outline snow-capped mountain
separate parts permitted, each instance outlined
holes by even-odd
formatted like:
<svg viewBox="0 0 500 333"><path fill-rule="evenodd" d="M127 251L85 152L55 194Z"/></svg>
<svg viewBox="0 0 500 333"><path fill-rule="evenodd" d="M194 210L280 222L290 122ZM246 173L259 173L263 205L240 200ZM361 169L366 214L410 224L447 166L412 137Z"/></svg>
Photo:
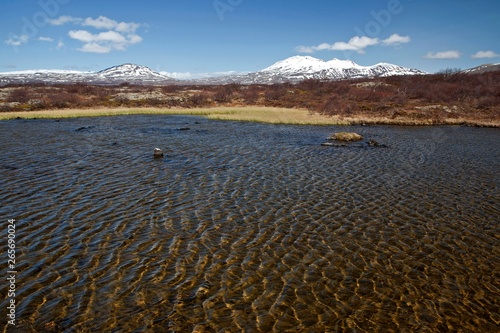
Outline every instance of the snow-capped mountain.
<svg viewBox="0 0 500 333"><path fill-rule="evenodd" d="M376 77L383 77L397 75L422 75L427 73L416 69L412 69L392 64L385 63L381 63L371 66L361 66L349 60L343 60L335 59L326 61L309 56L294 56L278 62L260 71L243 75L205 79L203 83L213 84L234 83L252 84L250 83L264 84L301 81L307 79L333 80L363 78Z"/></svg>
<svg viewBox="0 0 500 333"><path fill-rule="evenodd" d="M267 80L275 77L282 80L296 81L307 79L318 79L329 80L348 79L370 77L380 77L396 75L406 75L427 74L419 70L406 68L401 66L385 63L381 63L371 66L361 66L349 60L340 60L335 58L329 61L325 61L308 56L296 56L280 61L259 72L259 76Z"/></svg>
<svg viewBox="0 0 500 333"><path fill-rule="evenodd" d="M293 75L299 72L302 73L315 73L323 70L327 70L332 68L343 69L347 68L360 67L353 62L349 60L340 60L335 58L330 61L325 61L309 56L294 56L278 62L262 70L261 72L279 72L283 74Z"/></svg>
<svg viewBox="0 0 500 333"><path fill-rule="evenodd" d="M0 73L0 85L11 84L40 83L57 83L61 84L74 83L103 84L119 84L123 83L144 84L165 84L174 82L176 80L165 75L155 72L148 67L128 63L118 66L111 67L101 71L95 72L66 71L64 70L32 70L13 72Z"/></svg>
<svg viewBox="0 0 500 333"><path fill-rule="evenodd" d="M127 82L132 81L139 80L154 81L161 80L172 80L172 79L164 75L154 71L147 67L129 63L123 65L111 67L96 73L96 76L102 77L103 79L110 80L122 80Z"/></svg>

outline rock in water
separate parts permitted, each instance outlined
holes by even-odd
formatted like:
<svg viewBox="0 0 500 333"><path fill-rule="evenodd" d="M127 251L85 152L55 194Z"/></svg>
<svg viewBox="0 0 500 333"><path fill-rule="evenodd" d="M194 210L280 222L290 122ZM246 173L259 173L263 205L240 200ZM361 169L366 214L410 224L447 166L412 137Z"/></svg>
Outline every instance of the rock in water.
<svg viewBox="0 0 500 333"><path fill-rule="evenodd" d="M386 148L388 147L384 144L381 144L378 142L374 140L371 140L367 142L368 146L373 147L379 147Z"/></svg>
<svg viewBox="0 0 500 333"><path fill-rule="evenodd" d="M334 134L328 139L332 140L348 142L353 141L358 141L363 139L364 138L360 135L356 133L352 132L339 132Z"/></svg>
<svg viewBox="0 0 500 333"><path fill-rule="evenodd" d="M159 148L154 148L154 157L163 157L164 155L163 151Z"/></svg>

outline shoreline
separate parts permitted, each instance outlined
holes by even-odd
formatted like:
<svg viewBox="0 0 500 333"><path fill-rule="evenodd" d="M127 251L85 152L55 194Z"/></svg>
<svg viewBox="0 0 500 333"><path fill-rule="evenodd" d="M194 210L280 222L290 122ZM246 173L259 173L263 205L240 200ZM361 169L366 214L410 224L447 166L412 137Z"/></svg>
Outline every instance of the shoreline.
<svg viewBox="0 0 500 333"><path fill-rule="evenodd" d="M303 125L385 125L410 126L438 126L443 125L500 128L500 121L485 121L456 118L445 119L441 122L437 123L430 119L417 120L404 118L370 117L359 116L355 117L327 116L304 109L252 106L234 107L190 108L104 108L82 109L65 109L30 111L18 111L0 112L0 120L27 119L57 119L87 117L120 116L127 115L186 115L199 116L214 120L243 121L276 124Z"/></svg>

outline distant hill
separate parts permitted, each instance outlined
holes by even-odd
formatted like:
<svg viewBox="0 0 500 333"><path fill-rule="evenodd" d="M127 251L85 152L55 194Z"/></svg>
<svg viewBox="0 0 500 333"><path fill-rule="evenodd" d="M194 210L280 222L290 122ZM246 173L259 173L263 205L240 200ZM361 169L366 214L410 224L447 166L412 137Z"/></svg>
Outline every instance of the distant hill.
<svg viewBox="0 0 500 333"><path fill-rule="evenodd" d="M469 69L468 69L461 71L461 73L472 74L479 74L489 72L500 71L500 63L496 63L498 64L486 64L482 65Z"/></svg>

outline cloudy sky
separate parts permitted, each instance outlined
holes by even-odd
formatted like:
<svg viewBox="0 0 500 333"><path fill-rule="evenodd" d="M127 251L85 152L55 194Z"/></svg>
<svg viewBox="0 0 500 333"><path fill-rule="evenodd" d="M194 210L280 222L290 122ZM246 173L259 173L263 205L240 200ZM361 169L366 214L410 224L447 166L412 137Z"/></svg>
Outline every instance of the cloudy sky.
<svg viewBox="0 0 500 333"><path fill-rule="evenodd" d="M483 63L500 63L500 1L492 0L267 0L151 0L132 1L122 0L0 0L0 72L36 69L100 70L112 66L130 62L147 66L157 71L167 72L178 77L202 76L207 73L248 72L260 70L278 61L294 55L307 55L326 60L335 58L351 60L361 65L372 65L383 61L430 72L448 68L470 68Z"/></svg>

